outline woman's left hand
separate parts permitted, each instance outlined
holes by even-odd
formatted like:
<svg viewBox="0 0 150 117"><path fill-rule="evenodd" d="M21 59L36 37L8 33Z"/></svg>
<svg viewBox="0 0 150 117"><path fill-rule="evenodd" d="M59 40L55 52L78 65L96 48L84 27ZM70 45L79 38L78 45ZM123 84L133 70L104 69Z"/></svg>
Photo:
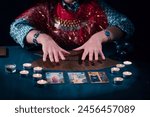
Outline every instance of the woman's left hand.
<svg viewBox="0 0 150 117"><path fill-rule="evenodd" d="M104 31L99 31L101 32L96 33L93 35L91 37L86 43L79 47L73 50L76 50L74 51L84 50L83 55L82 53L82 58L80 59L85 60L85 59L89 54L89 61L98 60L98 55L100 55L103 61L104 59L105 61L105 57L102 50L102 43L108 40L107 39L107 38L105 34L104 35Z"/></svg>

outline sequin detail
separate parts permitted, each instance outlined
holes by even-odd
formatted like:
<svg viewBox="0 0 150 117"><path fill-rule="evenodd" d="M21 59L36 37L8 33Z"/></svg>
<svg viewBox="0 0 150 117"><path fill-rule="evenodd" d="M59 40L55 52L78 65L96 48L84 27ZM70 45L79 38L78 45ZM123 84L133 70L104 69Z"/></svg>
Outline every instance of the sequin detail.
<svg viewBox="0 0 150 117"><path fill-rule="evenodd" d="M13 22L10 29L10 34L14 39L17 43L19 43L23 48L24 46L24 39L30 30L34 29L35 26L37 30L41 30L52 36L55 41L60 45L62 45L62 47L66 47L70 46L71 49L81 45L87 41L94 33L103 29L107 28L108 24L110 25L108 26L116 26L118 27L125 32L126 32L126 38L128 38L133 34L134 30L133 24L131 22L127 17L121 14L114 10L106 4L101 0L100 0L99 5L104 11L100 10L98 10L96 5L94 4L97 8L93 10L91 6L87 7L83 7L82 6L83 10L79 8L78 13L80 14L77 18L78 20L74 22L76 23L71 22L74 20L70 19L67 19L68 15L67 13L65 18L63 13L68 12L64 9L60 8L61 14L60 13L61 18L59 20L59 14L57 17L58 19L54 20L54 14L48 12L48 8L47 6L42 4L42 5L34 7L30 10L29 11L28 9L29 13L25 12L21 17ZM74 18L74 15L69 15Z"/></svg>
<svg viewBox="0 0 150 117"><path fill-rule="evenodd" d="M78 30L86 26L87 24L87 22L86 21L74 20L64 20L58 17L55 17L54 20L54 27L61 30L66 31L73 31Z"/></svg>
<svg viewBox="0 0 150 117"><path fill-rule="evenodd" d="M126 33L126 37L124 38L128 39L133 35L134 31L134 27L131 21L124 15L118 12L111 7L102 0L99 0L99 3L102 8L104 11L107 17L108 22L109 26L116 26L120 28L120 29Z"/></svg>
<svg viewBox="0 0 150 117"><path fill-rule="evenodd" d="M13 39L19 44L23 47L24 47L24 39L30 30L35 29L31 26L30 26L29 22L25 19L23 18L22 18L15 20L14 23L11 24L10 29L10 34Z"/></svg>

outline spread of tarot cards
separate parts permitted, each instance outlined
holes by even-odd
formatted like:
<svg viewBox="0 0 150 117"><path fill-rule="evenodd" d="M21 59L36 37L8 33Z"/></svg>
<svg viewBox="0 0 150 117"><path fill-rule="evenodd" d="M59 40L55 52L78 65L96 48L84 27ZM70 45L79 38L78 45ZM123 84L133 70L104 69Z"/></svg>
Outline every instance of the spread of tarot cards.
<svg viewBox="0 0 150 117"><path fill-rule="evenodd" d="M109 80L105 72L67 72L67 76L70 83L74 84L78 84L91 83L109 83ZM64 74L63 72L47 72L45 73L46 77L46 80L48 84L60 84L65 83L65 79Z"/></svg>

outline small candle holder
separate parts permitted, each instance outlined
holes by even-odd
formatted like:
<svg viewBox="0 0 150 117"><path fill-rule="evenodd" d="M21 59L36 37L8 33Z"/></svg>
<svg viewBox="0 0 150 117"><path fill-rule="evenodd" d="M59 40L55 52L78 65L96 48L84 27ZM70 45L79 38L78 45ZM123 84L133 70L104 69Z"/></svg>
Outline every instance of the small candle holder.
<svg viewBox="0 0 150 117"><path fill-rule="evenodd" d="M120 69L121 68L116 67L112 67L111 69L111 73L114 73L112 74L116 73L115 74L118 73L119 73Z"/></svg>
<svg viewBox="0 0 150 117"><path fill-rule="evenodd" d="M10 73L15 73L16 71L16 64L8 64L6 65L5 66L5 72Z"/></svg>
<svg viewBox="0 0 150 117"><path fill-rule="evenodd" d="M47 84L49 83L45 80L41 79L42 80L38 80L36 83L36 84L38 87L42 87L46 85Z"/></svg>
<svg viewBox="0 0 150 117"><path fill-rule="evenodd" d="M28 76L29 72L30 71L25 70L21 70L23 71L20 71L20 75L21 77L25 77Z"/></svg>
<svg viewBox="0 0 150 117"><path fill-rule="evenodd" d="M130 78L132 76L132 72L128 71L124 71L123 73L123 77L126 78Z"/></svg>
<svg viewBox="0 0 150 117"><path fill-rule="evenodd" d="M31 76L35 79L33 80L36 80L37 81L42 79L42 74L36 73Z"/></svg>
<svg viewBox="0 0 150 117"><path fill-rule="evenodd" d="M116 77L113 79L113 83L116 85L121 85L123 83L124 79L121 77Z"/></svg>
<svg viewBox="0 0 150 117"><path fill-rule="evenodd" d="M124 61L123 64L127 66L132 65L132 62L130 61Z"/></svg>
<svg viewBox="0 0 150 117"><path fill-rule="evenodd" d="M27 69L28 70L32 68L32 64L30 63L24 63L23 65L23 69Z"/></svg>
<svg viewBox="0 0 150 117"><path fill-rule="evenodd" d="M41 67L34 67L33 69L34 73L42 73L43 68Z"/></svg>
<svg viewBox="0 0 150 117"><path fill-rule="evenodd" d="M124 64L116 64L116 67L121 69L122 68L126 67L125 66Z"/></svg>

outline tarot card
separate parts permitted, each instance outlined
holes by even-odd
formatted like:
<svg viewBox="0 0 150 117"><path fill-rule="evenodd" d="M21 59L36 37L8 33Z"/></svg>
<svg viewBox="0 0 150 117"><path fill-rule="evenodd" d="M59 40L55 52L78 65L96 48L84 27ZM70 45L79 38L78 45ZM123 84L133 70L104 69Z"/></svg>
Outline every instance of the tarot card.
<svg viewBox="0 0 150 117"><path fill-rule="evenodd" d="M101 76L102 83L109 83L109 80L105 72L99 72L100 78Z"/></svg>
<svg viewBox="0 0 150 117"><path fill-rule="evenodd" d="M87 82L87 81L86 77L85 72L68 72L69 79L71 83L76 84L88 83Z"/></svg>
<svg viewBox="0 0 150 117"><path fill-rule="evenodd" d="M109 82L108 77L107 77L105 72L88 72L88 73L91 83L108 83Z"/></svg>
<svg viewBox="0 0 150 117"><path fill-rule="evenodd" d="M64 79L63 72L46 72L46 78L48 83L53 84L59 84L64 83Z"/></svg>

